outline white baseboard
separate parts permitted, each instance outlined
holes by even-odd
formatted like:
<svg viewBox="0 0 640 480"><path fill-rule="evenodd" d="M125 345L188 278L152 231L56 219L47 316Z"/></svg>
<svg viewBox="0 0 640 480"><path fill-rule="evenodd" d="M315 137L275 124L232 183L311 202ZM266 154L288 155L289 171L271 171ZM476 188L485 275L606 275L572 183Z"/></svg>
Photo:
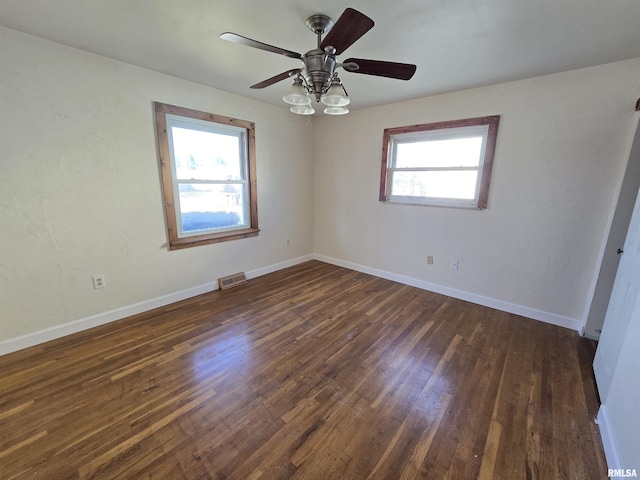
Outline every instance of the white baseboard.
<svg viewBox="0 0 640 480"><path fill-rule="evenodd" d="M597 421L599 428L608 467L610 469L622 468L620 462L618 451L615 439L612 433L606 406L604 404L600 406L597 417Z"/></svg>
<svg viewBox="0 0 640 480"><path fill-rule="evenodd" d="M3 355L59 338L147 311L218 289L218 283L215 281L170 294L81 319L22 336L0 342L0 355ZM305 262L313 259L313 255L307 255L251 271L245 272L248 279L254 278Z"/></svg>
<svg viewBox="0 0 640 480"><path fill-rule="evenodd" d="M247 279L254 278L302 263L313 259L419 288L452 297L559 326L580 331L581 325L578 320L467 292L409 277L317 254L311 254L246 272ZM0 356L98 326L212 291L218 288L217 281L202 285L88 317L47 329L0 342Z"/></svg>
<svg viewBox="0 0 640 480"><path fill-rule="evenodd" d="M247 272L246 273L246 277L249 279L254 278L287 268L308 261L315 259L312 253L304 256L289 260L265 267Z"/></svg>
<svg viewBox="0 0 640 480"><path fill-rule="evenodd" d="M579 320L492 298L479 295L417 279L361 265L318 254L313 254L314 259L360 272L412 286L484 306L551 324L575 330L580 333L582 324Z"/></svg>

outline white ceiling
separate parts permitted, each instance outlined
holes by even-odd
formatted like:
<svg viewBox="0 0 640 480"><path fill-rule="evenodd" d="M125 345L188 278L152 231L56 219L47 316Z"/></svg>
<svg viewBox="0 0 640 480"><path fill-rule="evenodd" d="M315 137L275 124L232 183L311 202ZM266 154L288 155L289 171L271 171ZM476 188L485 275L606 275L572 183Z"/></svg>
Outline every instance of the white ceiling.
<svg viewBox="0 0 640 480"><path fill-rule="evenodd" d="M250 90L249 86L284 71L301 66L301 61L221 40L219 34L229 31L302 54L315 47L315 35L306 28L305 21L311 14L324 13L336 20L348 5L375 20L375 26L338 58L357 57L417 64L417 72L411 81L404 81L343 72L341 76L352 101L350 108L354 109L586 67L640 56L640 0L353 0L347 3L335 0L159 0L0 0L0 24L19 31L286 108L281 99L291 82L284 81L262 90Z"/></svg>

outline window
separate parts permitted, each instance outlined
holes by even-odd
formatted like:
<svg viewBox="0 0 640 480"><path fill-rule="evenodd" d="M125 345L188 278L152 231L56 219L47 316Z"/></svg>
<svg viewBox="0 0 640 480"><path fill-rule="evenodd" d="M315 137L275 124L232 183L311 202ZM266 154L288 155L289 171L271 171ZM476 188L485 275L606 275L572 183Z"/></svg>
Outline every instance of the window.
<svg viewBox="0 0 640 480"><path fill-rule="evenodd" d="M485 117L384 129L380 193L380 201L398 203L484 209L487 205L490 179L499 121L499 116Z"/></svg>
<svg viewBox="0 0 640 480"><path fill-rule="evenodd" d="M258 235L257 196L255 157L255 128L253 123L245 121L155 102L156 124L170 250L250 237Z"/></svg>

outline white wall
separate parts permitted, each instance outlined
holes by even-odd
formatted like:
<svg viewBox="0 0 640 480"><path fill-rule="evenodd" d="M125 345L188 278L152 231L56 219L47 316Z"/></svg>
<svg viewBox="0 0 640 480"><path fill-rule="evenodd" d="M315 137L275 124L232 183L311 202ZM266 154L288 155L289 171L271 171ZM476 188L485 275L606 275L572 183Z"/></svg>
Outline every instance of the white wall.
<svg viewBox="0 0 640 480"><path fill-rule="evenodd" d="M602 66L357 111L341 118L319 118L316 125L316 139L314 251L323 258L367 271L371 269L467 299L578 329L584 320L607 223L626 162L625 153L634 123L634 102L640 95L640 58ZM383 128L496 114L501 115L488 209L483 211L385 204L378 201ZM459 259L459 271L448 269L451 258ZM434 265L426 264L426 255L434 255Z"/></svg>
<svg viewBox="0 0 640 480"><path fill-rule="evenodd" d="M583 319L594 281L604 233L624 167L624 155L633 124L633 103L640 94L640 59L358 111L344 117L318 117L315 127L287 110L0 28L0 225L0 353L21 343L14 340L49 331L52 339L74 321L114 319L176 297L176 293L211 289L217 277L239 271L265 272L311 256L342 262L529 316L578 328ZM153 100L255 121L257 136L260 235L256 238L168 252L153 120ZM382 129L388 127L493 114L502 114L488 210L479 211L380 204L378 197ZM107 289L92 290L91 275L106 274ZM449 258L459 258L459 271L448 270ZM315 142L315 165L307 147ZM426 255L435 256L435 265L426 265ZM293 241L293 247L284 247L286 237Z"/></svg>
<svg viewBox="0 0 640 480"><path fill-rule="evenodd" d="M209 290L218 277L240 271L255 271L288 262L312 253L313 159L308 153L308 143L313 144L314 132L307 119L292 115L286 110L91 54L0 27L0 343L43 331L100 314L205 285ZM261 232L258 237L168 252L154 124L153 100L252 121L256 123L257 155L258 207ZM104 273L108 288L93 290L91 276ZM293 245L286 248L284 239L291 238Z"/></svg>

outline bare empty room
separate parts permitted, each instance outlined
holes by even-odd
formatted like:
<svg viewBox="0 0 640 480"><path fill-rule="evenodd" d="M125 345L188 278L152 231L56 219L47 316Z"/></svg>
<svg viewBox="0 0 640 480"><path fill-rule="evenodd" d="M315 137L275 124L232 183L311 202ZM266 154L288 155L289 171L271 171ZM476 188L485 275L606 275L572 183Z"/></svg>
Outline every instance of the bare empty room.
<svg viewBox="0 0 640 480"><path fill-rule="evenodd" d="M0 0L0 475L3 479L138 478L183 479L561 479L634 478L640 470L640 396L638 344L640 340L640 28L640 4L629 0L541 2L457 1L342 2L219 0L156 1Z"/></svg>

